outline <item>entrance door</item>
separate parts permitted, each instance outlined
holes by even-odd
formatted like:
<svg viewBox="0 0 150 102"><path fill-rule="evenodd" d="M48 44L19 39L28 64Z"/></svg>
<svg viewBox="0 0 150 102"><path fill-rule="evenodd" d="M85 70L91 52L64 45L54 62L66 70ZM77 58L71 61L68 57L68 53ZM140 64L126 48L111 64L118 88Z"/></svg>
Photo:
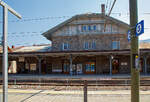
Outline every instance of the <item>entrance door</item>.
<svg viewBox="0 0 150 102"><path fill-rule="evenodd" d="M82 72L82 64L73 64L72 69L73 74L76 75L82 74L83 70Z"/></svg>
<svg viewBox="0 0 150 102"><path fill-rule="evenodd" d="M63 70L64 74L69 74L70 68L69 62L68 64L67 62L63 64Z"/></svg>
<svg viewBox="0 0 150 102"><path fill-rule="evenodd" d="M112 74L115 74L119 72L119 59L113 59L112 64Z"/></svg>
<svg viewBox="0 0 150 102"><path fill-rule="evenodd" d="M52 63L46 63L46 71L47 69L46 73L48 74L51 74L52 72Z"/></svg>

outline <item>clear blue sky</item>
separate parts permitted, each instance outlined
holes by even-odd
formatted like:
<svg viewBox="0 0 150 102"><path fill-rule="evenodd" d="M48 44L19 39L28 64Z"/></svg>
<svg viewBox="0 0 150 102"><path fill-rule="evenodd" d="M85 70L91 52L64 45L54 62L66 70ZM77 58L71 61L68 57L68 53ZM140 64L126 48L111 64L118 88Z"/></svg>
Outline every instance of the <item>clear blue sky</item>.
<svg viewBox="0 0 150 102"><path fill-rule="evenodd" d="M99 13L101 12L100 5L104 2L107 6L107 13L110 6L109 5L115 0L2 0L4 1L22 15L23 19L32 19L50 17L54 17L54 18L42 20L21 21L17 22L9 22L9 27L8 31L9 33L8 38L8 42L10 46L13 45L18 46L25 45L42 44L44 43L47 44L51 42L49 41L42 36L41 37L42 32L44 32L72 16L79 14L91 12L94 13ZM117 0L117 1L114 8L112 13L121 13L121 15L117 14L113 14L110 16L112 16L123 21L128 23L129 21L129 15L127 15L129 11L129 3L128 5L129 0ZM150 19L149 21L150 15L150 6L149 7L150 1L148 0L138 0L139 12L139 21L143 19L145 20L145 28L150 28ZM146 39L150 38L149 33L150 33L150 29L145 29L145 34L140 37L140 39ZM9 21L14 21L18 20L16 17L9 13ZM0 7L0 21L2 21L2 7ZM0 23L0 34L2 31L2 23ZM145 13L149 13L149 14L143 14ZM67 16L68 17L63 17L63 16ZM63 18L58 18L61 17Z"/></svg>

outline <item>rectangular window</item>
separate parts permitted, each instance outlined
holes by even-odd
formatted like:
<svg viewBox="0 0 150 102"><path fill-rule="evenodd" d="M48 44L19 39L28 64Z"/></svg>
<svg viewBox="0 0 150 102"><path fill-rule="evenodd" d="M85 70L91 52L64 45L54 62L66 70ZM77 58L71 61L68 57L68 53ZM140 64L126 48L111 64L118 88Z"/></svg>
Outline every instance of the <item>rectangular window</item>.
<svg viewBox="0 0 150 102"><path fill-rule="evenodd" d="M68 50L69 48L69 44L67 43L63 43L62 48L62 50Z"/></svg>
<svg viewBox="0 0 150 102"><path fill-rule="evenodd" d="M95 62L87 62L85 66L86 73L91 73L95 72Z"/></svg>
<svg viewBox="0 0 150 102"><path fill-rule="evenodd" d="M92 49L96 49L96 42L94 40L91 44Z"/></svg>
<svg viewBox="0 0 150 102"><path fill-rule="evenodd" d="M82 32L89 31L96 31L97 30L97 26L95 25L85 25L81 26L81 28Z"/></svg>
<svg viewBox="0 0 150 102"><path fill-rule="evenodd" d="M89 49L89 44L90 43L86 42L84 44L84 49L87 49L85 50Z"/></svg>
<svg viewBox="0 0 150 102"><path fill-rule="evenodd" d="M30 70L32 71L36 71L36 64L34 63L32 64L30 64Z"/></svg>
<svg viewBox="0 0 150 102"><path fill-rule="evenodd" d="M83 25L82 28L82 32L85 32L87 29L86 25Z"/></svg>
<svg viewBox="0 0 150 102"><path fill-rule="evenodd" d="M96 25L94 25L93 28L94 31L96 31Z"/></svg>
<svg viewBox="0 0 150 102"><path fill-rule="evenodd" d="M120 49L120 41L113 41L112 44L112 49Z"/></svg>
<svg viewBox="0 0 150 102"><path fill-rule="evenodd" d="M90 31L92 30L90 24L88 27L89 32Z"/></svg>

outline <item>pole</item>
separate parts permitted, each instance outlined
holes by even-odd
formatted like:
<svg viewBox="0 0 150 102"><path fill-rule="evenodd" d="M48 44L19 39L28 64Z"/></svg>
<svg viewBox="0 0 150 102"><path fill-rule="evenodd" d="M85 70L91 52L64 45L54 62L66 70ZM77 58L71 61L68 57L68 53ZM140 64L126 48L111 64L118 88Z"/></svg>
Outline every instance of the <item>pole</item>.
<svg viewBox="0 0 150 102"><path fill-rule="evenodd" d="M72 55L70 55L70 75L74 74L73 73L73 71L72 66L73 68L72 63Z"/></svg>
<svg viewBox="0 0 150 102"><path fill-rule="evenodd" d="M110 76L112 76L112 56L113 58L112 54L109 58L110 62Z"/></svg>
<svg viewBox="0 0 150 102"><path fill-rule="evenodd" d="M87 80L85 80L84 83L84 102L87 102Z"/></svg>
<svg viewBox="0 0 150 102"><path fill-rule="evenodd" d="M3 102L8 102L8 49L7 46L8 48L7 43L7 36L8 22L8 9L5 7L3 7Z"/></svg>
<svg viewBox="0 0 150 102"><path fill-rule="evenodd" d="M1 0L0 1L0 5L3 6L3 74L2 72L3 78L3 102L8 102L8 51L7 38L8 24L8 11L9 11L16 16L21 19L21 15L18 13L4 2Z"/></svg>
<svg viewBox="0 0 150 102"><path fill-rule="evenodd" d="M144 70L146 76L147 73L147 56L145 54L144 59Z"/></svg>
<svg viewBox="0 0 150 102"><path fill-rule="evenodd" d="M38 58L39 66L39 74L41 74L41 59L42 61L41 57Z"/></svg>
<svg viewBox="0 0 150 102"><path fill-rule="evenodd" d="M139 70L140 69L136 68L136 63L135 61L136 57L140 56L139 55L139 51L138 38L136 35L136 27L135 27L138 22L138 15L137 4L137 0L129 0L130 14L130 20L131 36L131 102L139 102L140 98L139 100L139 82L140 84L139 77Z"/></svg>

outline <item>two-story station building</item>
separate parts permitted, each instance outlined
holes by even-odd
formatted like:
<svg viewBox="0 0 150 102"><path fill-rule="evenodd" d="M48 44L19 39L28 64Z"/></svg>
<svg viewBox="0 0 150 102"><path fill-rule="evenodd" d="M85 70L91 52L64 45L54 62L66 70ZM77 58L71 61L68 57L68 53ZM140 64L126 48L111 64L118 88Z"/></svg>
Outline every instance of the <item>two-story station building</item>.
<svg viewBox="0 0 150 102"><path fill-rule="evenodd" d="M27 50L29 51L24 50L22 51L14 48L14 52L9 54L10 58L16 61L17 69L16 69L18 73L42 73L51 74L55 73L68 74L110 74L126 74L130 73L130 43L127 39L127 32L129 28L129 25L119 20L109 16L105 15L105 8L102 4L102 13L81 14L74 16L42 34L53 44L43 47L40 46L41 49L33 50ZM150 48L144 48L140 50L141 58L141 72L146 73L150 73L150 59L148 55L150 52ZM46 50L40 50L44 48ZM33 45L32 49L34 49Z"/></svg>

